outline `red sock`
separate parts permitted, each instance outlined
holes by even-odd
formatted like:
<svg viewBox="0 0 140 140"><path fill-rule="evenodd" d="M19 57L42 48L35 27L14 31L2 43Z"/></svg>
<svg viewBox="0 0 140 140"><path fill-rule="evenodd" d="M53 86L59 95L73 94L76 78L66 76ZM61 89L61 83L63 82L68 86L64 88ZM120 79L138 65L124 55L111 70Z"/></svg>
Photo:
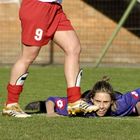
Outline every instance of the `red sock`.
<svg viewBox="0 0 140 140"><path fill-rule="evenodd" d="M71 88L67 88L67 91L68 103L72 103L80 99L81 97L81 88L79 87L69 87Z"/></svg>
<svg viewBox="0 0 140 140"><path fill-rule="evenodd" d="M8 92L8 96L6 104L14 103L18 103L20 93L22 92L23 86L21 85L14 85L8 84L7 88Z"/></svg>

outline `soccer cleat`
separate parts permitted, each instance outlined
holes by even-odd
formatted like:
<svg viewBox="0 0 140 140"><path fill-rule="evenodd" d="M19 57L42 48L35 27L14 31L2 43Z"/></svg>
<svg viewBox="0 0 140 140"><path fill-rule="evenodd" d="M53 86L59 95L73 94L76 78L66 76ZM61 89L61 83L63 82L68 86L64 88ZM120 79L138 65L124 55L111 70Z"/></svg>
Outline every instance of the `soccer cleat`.
<svg viewBox="0 0 140 140"><path fill-rule="evenodd" d="M10 116L20 118L25 118L30 117L32 116L28 114L23 111L17 103L12 103L14 104L9 104L3 108L2 115L6 116Z"/></svg>
<svg viewBox="0 0 140 140"><path fill-rule="evenodd" d="M68 111L68 114L73 116L79 113L83 112L84 114L93 112L94 110L94 112L98 110L99 109L98 106L92 105L80 99L80 100L77 101L73 103L68 103L68 109L67 107Z"/></svg>

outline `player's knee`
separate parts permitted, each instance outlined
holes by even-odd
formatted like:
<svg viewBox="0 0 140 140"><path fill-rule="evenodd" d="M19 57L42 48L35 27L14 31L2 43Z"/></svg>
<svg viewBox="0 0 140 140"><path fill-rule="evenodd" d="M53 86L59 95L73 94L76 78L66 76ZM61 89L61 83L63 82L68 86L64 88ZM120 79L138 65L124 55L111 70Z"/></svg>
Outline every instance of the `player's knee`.
<svg viewBox="0 0 140 140"><path fill-rule="evenodd" d="M22 57L22 62L28 65L33 63L36 57L32 56L28 56L30 57Z"/></svg>
<svg viewBox="0 0 140 140"><path fill-rule="evenodd" d="M36 46L30 47L28 47L24 45L22 54L20 59L21 59L22 62L26 64L30 64L33 63L34 59L35 60L39 53L40 49L40 47L34 47Z"/></svg>
<svg viewBox="0 0 140 140"><path fill-rule="evenodd" d="M79 54L80 54L81 50L81 45L79 43L76 48L76 53Z"/></svg>
<svg viewBox="0 0 140 140"><path fill-rule="evenodd" d="M69 55L76 55L76 56L80 54L81 50L81 45L79 44L73 44L69 46L68 45L67 52L65 52Z"/></svg>

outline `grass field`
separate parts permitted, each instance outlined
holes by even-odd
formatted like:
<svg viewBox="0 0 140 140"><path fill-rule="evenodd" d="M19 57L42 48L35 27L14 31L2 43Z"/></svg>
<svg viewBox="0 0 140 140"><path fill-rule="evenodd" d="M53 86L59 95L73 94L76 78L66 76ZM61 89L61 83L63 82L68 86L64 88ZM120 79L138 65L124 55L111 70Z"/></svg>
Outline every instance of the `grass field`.
<svg viewBox="0 0 140 140"><path fill-rule="evenodd" d="M140 140L140 117L126 117L120 118L121 117L112 118L114 117L94 118L76 118L62 117L48 118L43 115L34 115L30 118L25 119L21 119L8 117L4 117L0 115L0 139L3 140L90 140L88 139L97 140ZM66 88L65 81L63 73L63 66L49 66L47 67L31 67L29 77L27 78L23 93L21 95L20 101L19 101L22 108L29 102L46 98L49 96L56 96L54 95L62 96L66 96L65 90ZM107 75L111 78L111 82L115 90L118 90L122 92L132 90L140 86L140 69L136 68L101 68L95 69L91 67L84 67L84 72L83 77L81 83L82 91L86 90L91 88L94 82L101 78L102 76ZM0 108L1 110L6 97L6 87L9 76L9 68L4 68L0 67L0 104L1 104Z"/></svg>

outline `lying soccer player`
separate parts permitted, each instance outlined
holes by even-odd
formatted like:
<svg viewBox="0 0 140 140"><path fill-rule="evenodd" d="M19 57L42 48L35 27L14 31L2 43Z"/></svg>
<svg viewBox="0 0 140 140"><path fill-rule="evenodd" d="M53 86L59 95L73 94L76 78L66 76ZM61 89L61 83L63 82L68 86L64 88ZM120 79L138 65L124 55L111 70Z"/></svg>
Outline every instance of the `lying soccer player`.
<svg viewBox="0 0 140 140"><path fill-rule="evenodd" d="M109 116L136 116L140 115L140 88L137 89L127 93L123 94L114 91L110 83L108 82L109 78L105 77L104 78L96 83L95 84L92 89L93 90L89 90L84 93L81 98L82 98L87 102L96 106L98 106L98 110L92 113L80 114L80 116L87 117L93 117L100 116L98 117ZM60 115L64 116L68 116L67 105L68 104L67 99L66 97L49 97L47 100L43 101L38 101L29 103L25 108L25 110L34 110L38 109L40 111L37 113L47 113L47 116L60 116Z"/></svg>

